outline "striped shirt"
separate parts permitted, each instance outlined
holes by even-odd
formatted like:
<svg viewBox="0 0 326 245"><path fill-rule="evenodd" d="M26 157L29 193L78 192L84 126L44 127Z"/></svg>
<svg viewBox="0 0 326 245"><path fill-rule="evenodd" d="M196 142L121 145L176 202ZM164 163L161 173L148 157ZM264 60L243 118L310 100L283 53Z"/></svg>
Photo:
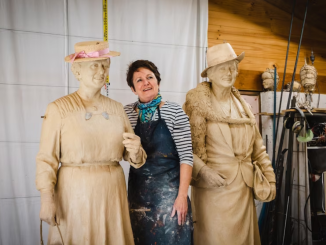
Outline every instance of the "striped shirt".
<svg viewBox="0 0 326 245"><path fill-rule="evenodd" d="M161 118L165 120L167 126L171 134L176 146L180 161L180 164L187 164L193 167L193 156L191 134L189 120L188 116L186 115L181 106L176 103L166 101L164 105L160 109L161 114ZM138 102L137 102L124 106L124 109L129 118L132 127L135 129L137 123L138 115L134 108L136 107ZM153 120L158 120L158 115L157 110L153 116Z"/></svg>

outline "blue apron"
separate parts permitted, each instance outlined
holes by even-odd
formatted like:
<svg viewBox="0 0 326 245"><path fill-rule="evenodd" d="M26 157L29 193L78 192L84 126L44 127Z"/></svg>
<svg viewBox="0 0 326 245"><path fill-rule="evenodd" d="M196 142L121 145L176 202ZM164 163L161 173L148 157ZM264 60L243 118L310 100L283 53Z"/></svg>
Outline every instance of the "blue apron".
<svg viewBox="0 0 326 245"><path fill-rule="evenodd" d="M147 158L146 162L141 168L137 169L130 167L128 186L128 198L130 211L130 215L135 245L168 245L172 244L185 245L193 245L192 238L193 227L190 201L187 197L188 205L188 209L187 220L183 226L178 225L177 212L173 218L170 217L172 212L173 205L178 194L180 178L180 162L176 146L169 130L165 122L161 117L159 107L158 109L159 120L155 121L151 121L146 123L140 123L139 118L135 129L135 134L139 136L143 147L147 154Z"/></svg>

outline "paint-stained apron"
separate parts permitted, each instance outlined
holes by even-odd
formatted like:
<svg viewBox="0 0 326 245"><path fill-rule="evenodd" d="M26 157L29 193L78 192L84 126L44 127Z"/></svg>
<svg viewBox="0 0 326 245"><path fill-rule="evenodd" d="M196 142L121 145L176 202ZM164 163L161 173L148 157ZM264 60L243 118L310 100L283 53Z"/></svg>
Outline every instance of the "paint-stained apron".
<svg viewBox="0 0 326 245"><path fill-rule="evenodd" d="M178 194L180 178L180 162L176 146L169 130L165 122L161 117L159 107L158 110L159 119L156 121L151 121L146 123L142 123L138 120L135 130L135 134L139 136L143 147L147 154L147 161L140 169L130 168L128 187L128 195L131 223L134 237L135 245L167 245L171 244L186 245L192 244L193 222L192 224L191 206L189 198L187 198L188 204L188 211L186 223L182 226L178 225L177 213L172 219L171 214L173 206Z"/></svg>

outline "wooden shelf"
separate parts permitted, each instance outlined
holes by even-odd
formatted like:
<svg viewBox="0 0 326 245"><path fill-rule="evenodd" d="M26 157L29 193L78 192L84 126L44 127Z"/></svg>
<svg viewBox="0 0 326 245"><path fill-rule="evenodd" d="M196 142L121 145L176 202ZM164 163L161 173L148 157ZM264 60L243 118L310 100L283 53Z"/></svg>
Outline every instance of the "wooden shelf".
<svg viewBox="0 0 326 245"><path fill-rule="evenodd" d="M274 114L273 113L261 112L262 113L258 113L257 115L266 116L273 116ZM278 114L280 113L276 113L276 116L281 115L279 116L284 116L285 114L284 113Z"/></svg>
<svg viewBox="0 0 326 245"><path fill-rule="evenodd" d="M326 115L326 108L316 108L312 110L312 113L325 113ZM286 110L282 110L281 114L284 114L288 112L296 112L296 110L294 109L290 109ZM305 109L300 109L305 113L310 113Z"/></svg>
<svg viewBox="0 0 326 245"><path fill-rule="evenodd" d="M326 108L317 108L312 110L312 113L317 113L324 114L322 113L326 114ZM288 112L296 112L296 110L294 109L289 109L287 110L282 110L280 114L278 113L276 113L276 116L280 115L281 117L285 115ZM271 116L275 115L272 113L262 112L255 115L267 116ZM305 109L300 109L305 113L310 113Z"/></svg>
<svg viewBox="0 0 326 245"><path fill-rule="evenodd" d="M326 149L326 146L307 146L307 149Z"/></svg>

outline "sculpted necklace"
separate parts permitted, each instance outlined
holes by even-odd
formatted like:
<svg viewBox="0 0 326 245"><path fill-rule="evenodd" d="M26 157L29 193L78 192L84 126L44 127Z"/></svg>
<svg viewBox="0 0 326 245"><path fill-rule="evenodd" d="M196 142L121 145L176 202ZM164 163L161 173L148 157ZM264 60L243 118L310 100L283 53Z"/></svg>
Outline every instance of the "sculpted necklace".
<svg viewBox="0 0 326 245"><path fill-rule="evenodd" d="M96 111L98 110L98 106L96 105L91 106L91 108L95 111L97 112L94 112L88 112L85 105L84 104L84 108L86 112L85 115L85 120L87 120L91 119L93 115L97 115L100 114L100 113ZM109 118L109 114L105 111L104 110L101 114L107 121ZM103 99L101 96L102 109L104 109L104 104ZM79 96L82 101L83 101L82 97L77 93L79 92L76 92L78 96Z"/></svg>

